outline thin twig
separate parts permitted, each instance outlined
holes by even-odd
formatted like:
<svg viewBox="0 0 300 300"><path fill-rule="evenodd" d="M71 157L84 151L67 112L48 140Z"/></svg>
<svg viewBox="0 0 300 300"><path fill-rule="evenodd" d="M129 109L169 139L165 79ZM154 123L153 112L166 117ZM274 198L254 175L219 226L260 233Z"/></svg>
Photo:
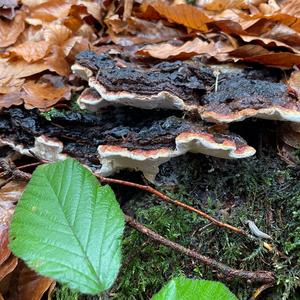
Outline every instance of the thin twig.
<svg viewBox="0 0 300 300"><path fill-rule="evenodd" d="M255 291L249 300L256 300L261 294L263 292L267 289L271 288L274 284L275 283L268 283L264 284L255 290Z"/></svg>
<svg viewBox="0 0 300 300"><path fill-rule="evenodd" d="M125 215L125 219L127 224L134 228L145 235L161 244L171 248L176 251L186 255L193 258L198 259L202 263L208 266L217 271L221 272L226 280L230 279L235 278L246 280L251 283L274 283L275 279L273 272L265 271L246 271L232 268L222 263L201 254L193 250L186 248L179 244L169 240L160 235L141 224L131 217L132 216Z"/></svg>
<svg viewBox="0 0 300 300"><path fill-rule="evenodd" d="M41 161L37 162L36 162L20 166L17 167L17 169L21 170L22 169L30 167L37 166L43 163L44 162L39 162Z"/></svg>
<svg viewBox="0 0 300 300"><path fill-rule="evenodd" d="M224 223L218 220L202 211L184 203L178 200L175 200L162 193L148 185L143 185L127 181L109 178L104 177L97 174L93 174L99 178L101 182L110 184L113 183L132 187L149 192L157 196L161 199L166 202L171 203L193 212L203 217L219 227L223 227L242 235L252 238L252 236L247 233L243 230L241 229L226 223Z"/></svg>

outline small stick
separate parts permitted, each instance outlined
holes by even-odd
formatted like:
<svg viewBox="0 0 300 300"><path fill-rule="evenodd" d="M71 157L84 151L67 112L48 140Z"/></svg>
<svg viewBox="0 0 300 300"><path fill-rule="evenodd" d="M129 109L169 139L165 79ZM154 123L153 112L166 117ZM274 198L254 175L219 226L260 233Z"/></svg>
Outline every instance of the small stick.
<svg viewBox="0 0 300 300"><path fill-rule="evenodd" d="M222 263L201 254L193 250L186 248L179 244L169 240L160 235L141 224L130 216L125 215L125 219L127 224L153 240L174 250L188 256L198 260L202 263L222 273L227 280L229 279L236 278L246 280L250 283L254 283L273 284L275 280L273 272L265 271L248 271L236 269L230 267Z"/></svg>
<svg viewBox="0 0 300 300"><path fill-rule="evenodd" d="M27 165L18 166L17 169L19 170L30 167L35 166L42 164L42 162L33 162L35 163L25 164Z"/></svg>
<svg viewBox="0 0 300 300"><path fill-rule="evenodd" d="M132 187L149 192L157 196L161 199L166 202L171 203L184 208L185 209L193 212L203 217L219 227L223 227L242 235L253 238L252 237L252 236L247 233L243 230L241 229L226 223L224 223L220 221L200 210L186 204L178 200L171 199L171 198L155 189L150 186L146 185L137 184L132 182L115 179L109 178L104 177L97 174L93 174L99 178L101 182L110 184L113 183Z"/></svg>

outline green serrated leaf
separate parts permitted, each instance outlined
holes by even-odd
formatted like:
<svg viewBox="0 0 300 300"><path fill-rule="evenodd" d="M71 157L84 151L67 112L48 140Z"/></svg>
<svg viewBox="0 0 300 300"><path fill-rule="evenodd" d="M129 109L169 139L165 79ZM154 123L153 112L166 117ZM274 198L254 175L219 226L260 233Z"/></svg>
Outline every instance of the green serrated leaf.
<svg viewBox="0 0 300 300"><path fill-rule="evenodd" d="M150 300L215 300L219 299L226 300L237 300L236 296L223 284L219 282L214 281L202 280L196 280L188 279L183 277L179 277L172 280L165 286L156 294Z"/></svg>
<svg viewBox="0 0 300 300"><path fill-rule="evenodd" d="M67 159L56 163L38 167L34 173L16 208L10 228L10 248L15 255L23 259L32 269L45 276L53 278L83 293L92 294L97 294L109 288L113 283L118 273L121 260L121 239L124 228L124 216L121 210L113 192L109 186L101 186L91 172L72 159Z"/></svg>

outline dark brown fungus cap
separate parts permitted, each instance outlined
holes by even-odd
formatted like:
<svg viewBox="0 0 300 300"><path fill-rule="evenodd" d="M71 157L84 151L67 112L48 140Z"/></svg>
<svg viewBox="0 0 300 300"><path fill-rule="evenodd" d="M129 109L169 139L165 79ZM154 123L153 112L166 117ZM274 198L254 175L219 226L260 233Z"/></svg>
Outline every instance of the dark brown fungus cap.
<svg viewBox="0 0 300 300"><path fill-rule="evenodd" d="M43 159L51 161L65 158L68 154L78 159L104 176L112 175L113 173L122 169L132 169L142 171L148 180L154 181L159 165L173 158L189 152L198 153L224 158L233 159L248 157L255 154L255 150L251 147L240 137L227 131L210 127L199 122L194 122L173 116L168 116L167 112L157 111L152 115L143 110L120 108L112 108L107 112L97 116L92 114L83 114L71 112L52 118L51 122L41 117L39 113L33 110L29 111L17 108L0 111L0 143L10 146L20 153L28 155L35 155ZM57 141L57 137L62 141Z"/></svg>
<svg viewBox="0 0 300 300"><path fill-rule="evenodd" d="M94 89L92 98L90 90L79 98L79 106L94 110L98 109L109 104L120 104L147 109L159 108L164 109L173 109L185 111L197 111L204 120L217 123L227 123L243 120L250 117L256 117L266 119L300 122L300 103L295 95L290 92L288 86L277 79L281 75L270 69L255 69L235 67L228 67L205 66L197 60L186 62L164 62L150 66L134 63L106 54L97 55L89 50L78 55L76 64L72 66L73 72L88 81L89 86Z"/></svg>

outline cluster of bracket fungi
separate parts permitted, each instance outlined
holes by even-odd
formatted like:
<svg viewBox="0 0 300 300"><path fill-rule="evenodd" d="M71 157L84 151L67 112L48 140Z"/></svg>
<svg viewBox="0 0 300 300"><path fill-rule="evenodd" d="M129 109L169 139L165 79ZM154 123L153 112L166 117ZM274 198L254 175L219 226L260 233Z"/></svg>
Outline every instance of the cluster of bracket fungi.
<svg viewBox="0 0 300 300"><path fill-rule="evenodd" d="M300 122L300 105L296 95L290 93L286 84L282 82L278 72L267 68L240 67L229 65L205 65L198 58L188 61L150 63L145 61L134 61L125 55L104 53L98 55L91 51L84 51L77 56L76 62L72 67L72 72L86 82L88 86L78 98L78 103L81 108L91 111L91 113L83 113L71 111L55 116L48 120L41 116L37 110L25 110L20 107L0 110L0 144L10 146L22 154L33 155L49 161L62 159L68 155L75 157L102 175L108 176L119 170L128 168L142 171L148 180L154 182L160 165L174 157L190 152L231 159L250 157L255 154L255 149L247 144L239 135L229 132L226 126L213 126L217 123L230 123L240 121L250 117L293 122Z"/></svg>

